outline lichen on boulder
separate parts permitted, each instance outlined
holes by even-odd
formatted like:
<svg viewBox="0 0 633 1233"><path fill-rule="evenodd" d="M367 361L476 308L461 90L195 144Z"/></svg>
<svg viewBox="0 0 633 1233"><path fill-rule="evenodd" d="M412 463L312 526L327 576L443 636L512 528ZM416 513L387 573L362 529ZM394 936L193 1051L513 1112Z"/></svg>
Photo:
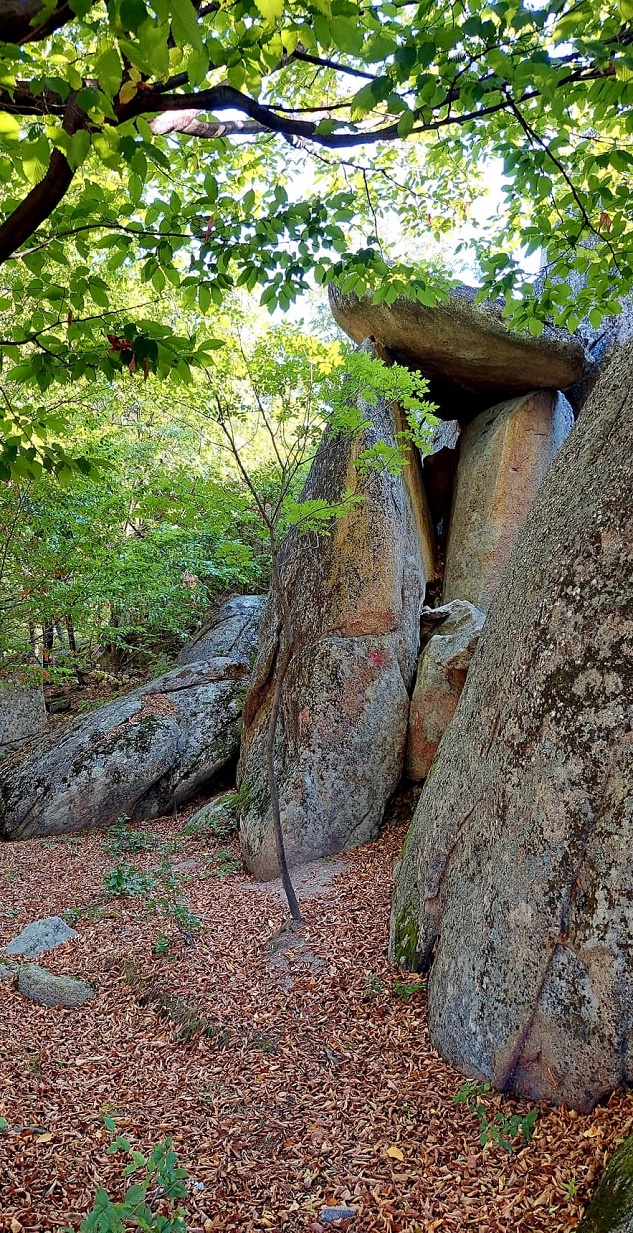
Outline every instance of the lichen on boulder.
<svg viewBox="0 0 633 1233"><path fill-rule="evenodd" d="M551 466L520 533L494 599L456 713L442 741L423 790L395 878L390 947L394 960L419 969L431 967L427 989L432 1042L458 1070L516 1094L562 1102L584 1111L633 1076L630 1008L633 1003L633 728L633 450L633 343L628 344L606 365L582 415Z"/></svg>
<svg viewBox="0 0 633 1233"><path fill-rule="evenodd" d="M363 501L335 523L331 533L302 535L293 530L283 546L280 565L292 612L294 631L293 653L283 687L276 756L284 837L289 863L295 865L366 842L377 835L386 805L401 776L405 749L410 688L418 651L420 611L433 565L432 535L419 470L414 461L400 475L377 469L366 484L353 463L359 452L380 441L394 448L401 425L397 410L383 400L362 407L367 426L352 437L327 437L321 442L302 497L336 504L346 490L363 493ZM275 878L278 868L267 783L266 743L281 640L275 602L270 600L265 613L259 649L244 710L244 728L239 769L241 809L240 836L246 863L260 879Z"/></svg>

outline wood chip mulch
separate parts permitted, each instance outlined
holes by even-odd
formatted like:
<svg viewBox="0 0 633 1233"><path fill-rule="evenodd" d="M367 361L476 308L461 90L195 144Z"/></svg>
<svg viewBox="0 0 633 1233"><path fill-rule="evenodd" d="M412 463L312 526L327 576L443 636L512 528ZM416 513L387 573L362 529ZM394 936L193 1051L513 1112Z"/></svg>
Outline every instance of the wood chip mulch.
<svg viewBox="0 0 633 1233"><path fill-rule="evenodd" d="M79 907L79 937L38 960L56 973L81 974L97 984L97 997L79 1009L63 1010L36 1006L0 980L0 1113L10 1126L0 1137L0 1229L12 1233L78 1228L100 1184L121 1199L123 1159L106 1151L110 1141L103 1114L115 1117L116 1128L144 1152L169 1135L193 1182L186 1215L190 1232L283 1230L319 1233L322 1207L347 1204L358 1212L344 1227L352 1233L424 1233L469 1229L502 1232L575 1229L601 1167L633 1122L633 1094L619 1093L588 1117L542 1105L531 1144L517 1142L513 1152L479 1142L479 1123L467 1107L450 1103L462 1080L434 1051L428 1040L423 989L402 994L400 974L385 959L391 872L403 836L402 826L392 827L380 841L347 855L304 905L305 925L299 944L287 947L281 968L267 943L286 918L282 902L218 855L228 846L181 834L182 817L143 824L156 838L156 849L128 858L143 872L155 866L160 847L180 869L186 901L203 923L198 933L174 927L142 899L106 896L101 880L117 861L104 850L102 834L0 845L0 947L33 919ZM183 1032L173 1006L194 1007L200 1022L218 1030ZM528 1112L527 1103L495 1098L503 1113ZM158 930L171 936L168 955L154 953ZM162 998L138 996L148 976Z"/></svg>

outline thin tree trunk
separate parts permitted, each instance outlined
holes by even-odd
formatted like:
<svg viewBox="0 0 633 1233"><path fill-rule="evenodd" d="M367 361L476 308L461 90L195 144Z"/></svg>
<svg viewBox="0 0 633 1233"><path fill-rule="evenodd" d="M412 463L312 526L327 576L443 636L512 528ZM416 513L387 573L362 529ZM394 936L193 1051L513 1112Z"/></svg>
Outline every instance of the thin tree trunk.
<svg viewBox="0 0 633 1233"><path fill-rule="evenodd" d="M53 618L45 617L42 623L42 658L43 666L52 663L53 659L54 629L53 622Z"/></svg>
<svg viewBox="0 0 633 1233"><path fill-rule="evenodd" d="M292 655L293 632L290 609L279 571L277 549L273 544L272 551L272 587L281 621L285 645L278 666L268 731L267 752L267 761L268 783L277 854L282 883L287 900L292 919L298 923L303 919L296 894L291 880L286 857L280 811L279 795L275 762L275 749L276 735L281 703L283 683Z"/></svg>
<svg viewBox="0 0 633 1233"><path fill-rule="evenodd" d="M74 625L71 615L69 613L65 618L68 635L68 641L70 650L75 653L77 649Z"/></svg>

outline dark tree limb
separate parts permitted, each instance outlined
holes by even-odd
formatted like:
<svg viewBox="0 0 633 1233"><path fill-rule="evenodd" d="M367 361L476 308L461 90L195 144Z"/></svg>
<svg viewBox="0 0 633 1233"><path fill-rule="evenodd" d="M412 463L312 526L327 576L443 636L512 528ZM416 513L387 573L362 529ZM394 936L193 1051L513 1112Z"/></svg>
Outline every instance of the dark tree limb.
<svg viewBox="0 0 633 1233"><path fill-rule="evenodd" d="M48 36L74 19L75 15L67 1L59 4L39 23L37 18L47 9L42 0L0 0L0 41L18 45L38 41Z"/></svg>
<svg viewBox="0 0 633 1233"><path fill-rule="evenodd" d="M35 185L20 204L0 227L0 263L6 261L37 229L63 199L72 181L74 173L64 154L56 147L52 152L48 168L42 180ZM86 125L86 116L76 105L72 94L64 114L63 129L70 136Z"/></svg>

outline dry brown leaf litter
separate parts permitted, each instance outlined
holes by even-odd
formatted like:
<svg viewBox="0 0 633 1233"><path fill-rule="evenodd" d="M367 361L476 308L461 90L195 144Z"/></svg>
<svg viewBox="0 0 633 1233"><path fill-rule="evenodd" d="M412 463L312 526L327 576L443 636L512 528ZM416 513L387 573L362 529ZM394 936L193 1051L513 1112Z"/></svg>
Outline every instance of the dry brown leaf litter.
<svg viewBox="0 0 633 1233"><path fill-rule="evenodd" d="M633 1094L618 1094L588 1117L542 1107L532 1143L510 1155L495 1146L480 1148L476 1118L451 1100L462 1079L430 1048L422 993L406 1004L393 990L399 974L385 960L391 869L402 840L401 826L347 857L304 903L305 923L301 944L284 946L281 972L266 944L286 916L279 899L243 874L222 879L206 876L214 866L214 845L180 835L181 818L145 824L162 841L177 840L169 860L188 870L183 894L204 925L193 946L187 934L177 934L170 957L153 954L157 931L169 928L141 899L103 899L102 877L117 861L104 852L101 834L0 846L0 946L32 919L99 902L101 914L83 915L76 926L82 936L41 960L54 971L82 975L98 983L98 996L79 1010L54 1010L34 1005L0 981L0 1111L12 1128L0 1137L0 1229L13 1233L77 1228L100 1184L121 1198L122 1159L105 1153L110 1139L102 1113L114 1114L118 1130L144 1151L169 1134L197 1188L186 1204L190 1231L320 1230L318 1217L324 1204L350 1204L359 1214L345 1227L356 1233L428 1233L432 1230L559 1231L575 1228L598 1171L633 1119ZM193 1006L220 1034L177 1043L177 1026L137 995L129 964L143 977L151 976L166 998ZM152 869L156 855L129 857L140 869ZM526 1112L529 1105L503 1101L506 1110Z"/></svg>

